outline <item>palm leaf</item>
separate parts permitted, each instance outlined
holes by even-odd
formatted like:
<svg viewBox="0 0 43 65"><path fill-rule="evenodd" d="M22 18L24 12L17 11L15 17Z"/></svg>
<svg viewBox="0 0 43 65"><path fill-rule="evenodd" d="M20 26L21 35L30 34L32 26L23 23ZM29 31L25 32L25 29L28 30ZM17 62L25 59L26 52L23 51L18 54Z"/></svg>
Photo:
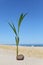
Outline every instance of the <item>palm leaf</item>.
<svg viewBox="0 0 43 65"><path fill-rule="evenodd" d="M13 23L11 24L12 23L8 23L14 32L17 37L17 34L16 29Z"/></svg>
<svg viewBox="0 0 43 65"><path fill-rule="evenodd" d="M18 23L18 34L19 32L20 26L22 22L22 21L27 14L28 13L24 14L22 13L20 16Z"/></svg>

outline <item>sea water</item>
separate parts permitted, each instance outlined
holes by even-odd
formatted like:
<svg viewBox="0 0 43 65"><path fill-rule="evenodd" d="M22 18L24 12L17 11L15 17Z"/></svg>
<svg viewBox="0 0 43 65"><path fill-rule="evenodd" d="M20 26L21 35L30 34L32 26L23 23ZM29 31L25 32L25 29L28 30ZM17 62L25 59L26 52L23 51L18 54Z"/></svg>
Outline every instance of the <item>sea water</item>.
<svg viewBox="0 0 43 65"><path fill-rule="evenodd" d="M39 47L43 47L43 44L19 44L19 46L28 46L26 47L30 46ZM7 45L16 46L16 44L4 44Z"/></svg>

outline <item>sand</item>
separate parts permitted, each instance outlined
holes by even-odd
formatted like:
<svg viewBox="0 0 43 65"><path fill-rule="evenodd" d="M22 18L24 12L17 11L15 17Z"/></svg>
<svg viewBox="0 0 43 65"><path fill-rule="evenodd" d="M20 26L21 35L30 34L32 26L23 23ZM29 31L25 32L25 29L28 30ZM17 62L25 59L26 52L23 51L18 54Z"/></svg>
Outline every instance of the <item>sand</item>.
<svg viewBox="0 0 43 65"><path fill-rule="evenodd" d="M24 56L24 60L22 61L17 61L16 58L16 47L14 46L12 46L0 45L0 65L43 65L43 47L21 47L20 45L19 50L19 54L23 54Z"/></svg>

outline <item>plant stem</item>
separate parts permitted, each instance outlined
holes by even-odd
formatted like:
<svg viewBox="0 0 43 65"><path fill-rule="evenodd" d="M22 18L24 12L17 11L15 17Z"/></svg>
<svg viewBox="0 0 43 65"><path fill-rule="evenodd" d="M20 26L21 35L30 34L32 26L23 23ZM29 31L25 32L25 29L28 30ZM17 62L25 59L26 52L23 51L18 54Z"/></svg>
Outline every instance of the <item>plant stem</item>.
<svg viewBox="0 0 43 65"><path fill-rule="evenodd" d="M16 49L17 53L17 58L18 56L18 44L17 47L17 51Z"/></svg>

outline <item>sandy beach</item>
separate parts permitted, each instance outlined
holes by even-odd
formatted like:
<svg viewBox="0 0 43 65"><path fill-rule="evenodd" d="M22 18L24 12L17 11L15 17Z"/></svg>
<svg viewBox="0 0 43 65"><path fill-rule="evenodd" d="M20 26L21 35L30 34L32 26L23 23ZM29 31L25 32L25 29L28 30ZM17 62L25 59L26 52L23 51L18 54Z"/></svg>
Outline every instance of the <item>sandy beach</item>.
<svg viewBox="0 0 43 65"><path fill-rule="evenodd" d="M43 65L43 47L25 47L21 46L23 47L19 46L19 54L23 54L24 56L24 60L22 61L17 61L16 58L16 46L12 46L4 45L0 45L0 65Z"/></svg>

